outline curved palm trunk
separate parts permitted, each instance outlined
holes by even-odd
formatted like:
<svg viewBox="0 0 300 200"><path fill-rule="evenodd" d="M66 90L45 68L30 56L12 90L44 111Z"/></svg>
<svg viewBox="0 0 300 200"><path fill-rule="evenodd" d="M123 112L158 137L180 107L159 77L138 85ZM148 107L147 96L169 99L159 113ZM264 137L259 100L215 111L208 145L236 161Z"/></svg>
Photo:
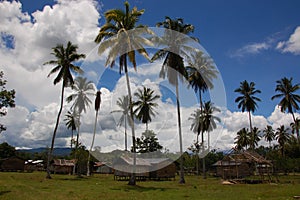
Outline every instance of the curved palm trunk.
<svg viewBox="0 0 300 200"><path fill-rule="evenodd" d="M181 154L180 161L180 178L179 182L180 184L184 184L185 182L184 176L183 163L183 149L182 140L181 123L180 110L179 93L178 84L176 84L176 100L177 106L178 122L178 131L179 135L180 151L180 156Z"/></svg>
<svg viewBox="0 0 300 200"><path fill-rule="evenodd" d="M124 68L126 79L127 86L128 92L129 101L130 113L130 121L132 133L133 152L133 168L132 173L130 179L128 183L128 185L136 185L136 179L135 175L136 169L136 152L135 135L134 124L132 102L132 98L130 84L128 73L127 62L127 58L126 54L122 56L126 57L124 59Z"/></svg>
<svg viewBox="0 0 300 200"><path fill-rule="evenodd" d="M203 179L206 179L206 175L205 160L205 155L202 159L202 165ZM200 89L199 94L200 107L201 115L203 114L203 107L202 94ZM202 136L201 134L202 140L202 150L204 153L204 131L202 131ZM203 120L201 120L201 126L203 129Z"/></svg>
<svg viewBox="0 0 300 200"><path fill-rule="evenodd" d="M255 143L254 139L254 135L252 126L251 113L252 112L248 111L249 121L250 127L250 131L251 137L250 146L251 150L254 150L254 141Z"/></svg>
<svg viewBox="0 0 300 200"><path fill-rule="evenodd" d="M94 131L91 145L90 150L88 155L87 166L87 176L90 176L90 159L91 153L94 143L96 131L97 120L98 116L98 109L96 112L94 127Z"/></svg>
<svg viewBox="0 0 300 200"><path fill-rule="evenodd" d="M74 130L72 128L71 135L71 145L70 143L71 150L73 146L72 145L73 138L74 134Z"/></svg>
<svg viewBox="0 0 300 200"><path fill-rule="evenodd" d="M51 179L50 170L50 162L52 158L52 156L54 145L56 135L59 122L60 116L62 112L64 96L64 86L65 86L63 82L62 86L61 97L61 103L57 118L56 123L53 134L52 138L51 147L48 153L47 164L47 174L46 178L49 179Z"/></svg>

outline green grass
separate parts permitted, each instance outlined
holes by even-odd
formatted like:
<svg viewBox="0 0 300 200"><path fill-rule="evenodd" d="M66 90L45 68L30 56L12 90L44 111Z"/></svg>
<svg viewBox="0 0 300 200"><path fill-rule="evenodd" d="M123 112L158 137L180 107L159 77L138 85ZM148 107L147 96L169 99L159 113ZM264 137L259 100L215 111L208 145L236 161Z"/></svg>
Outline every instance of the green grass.
<svg viewBox="0 0 300 200"><path fill-rule="evenodd" d="M28 200L33 199L40 199L44 200L51 199L63 200L70 199L74 200L103 199L107 200L112 199L133 199L144 200L153 199L157 200L164 199L210 199L208 200L219 199L223 200L248 199L270 199L274 200L285 199L293 199L293 196L300 195L300 175L296 176L280 177L281 183L277 184L248 184L222 185L220 179L216 178L209 178L204 181L201 177L193 176L185 176L187 184L181 185L178 182L178 178L174 181L155 181L137 182L137 186L128 186L126 181L114 181L112 175L95 175L91 177L78 178L74 176L64 175L52 175L53 179L45 179L45 173L36 172L32 173L28 173L0 172L0 199Z"/></svg>

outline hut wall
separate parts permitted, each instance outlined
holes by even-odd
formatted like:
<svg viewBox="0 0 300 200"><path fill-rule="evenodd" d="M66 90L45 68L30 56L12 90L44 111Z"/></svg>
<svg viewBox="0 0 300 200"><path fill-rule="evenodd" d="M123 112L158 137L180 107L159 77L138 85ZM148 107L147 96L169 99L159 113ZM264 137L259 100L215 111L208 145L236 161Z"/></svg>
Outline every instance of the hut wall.
<svg viewBox="0 0 300 200"><path fill-rule="evenodd" d="M25 164L24 160L17 158L8 158L3 160L2 161L0 166L0 170L3 171L22 171L24 170L24 166Z"/></svg>

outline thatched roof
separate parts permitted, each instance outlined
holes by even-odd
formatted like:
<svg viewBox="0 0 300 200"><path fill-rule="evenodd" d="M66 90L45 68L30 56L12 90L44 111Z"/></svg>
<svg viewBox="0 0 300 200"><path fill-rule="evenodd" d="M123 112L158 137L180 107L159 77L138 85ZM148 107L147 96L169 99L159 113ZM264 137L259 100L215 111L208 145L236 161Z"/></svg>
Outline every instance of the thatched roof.
<svg viewBox="0 0 300 200"><path fill-rule="evenodd" d="M58 166L74 166L75 164L75 160L71 160L59 159L54 159L54 161L53 165Z"/></svg>
<svg viewBox="0 0 300 200"><path fill-rule="evenodd" d="M253 151L248 150L242 151L237 151L235 150L233 151L222 159L222 160L215 163L214 166L224 166L235 165L239 165L244 162L251 163L263 164L272 165L271 161L268 160L264 158L264 157Z"/></svg>

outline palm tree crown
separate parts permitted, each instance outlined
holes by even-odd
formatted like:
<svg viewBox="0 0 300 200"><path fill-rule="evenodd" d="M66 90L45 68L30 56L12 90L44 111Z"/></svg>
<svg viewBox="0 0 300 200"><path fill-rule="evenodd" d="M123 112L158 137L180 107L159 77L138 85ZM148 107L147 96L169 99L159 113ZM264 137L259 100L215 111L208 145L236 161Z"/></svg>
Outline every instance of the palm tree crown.
<svg viewBox="0 0 300 200"><path fill-rule="evenodd" d="M284 147L286 143L290 138L290 134L289 133L288 134L289 128L285 128L283 124L281 127L280 125L280 127L276 129L276 137L275 137L278 142L280 147L281 147L281 153L283 157L284 155Z"/></svg>
<svg viewBox="0 0 300 200"><path fill-rule="evenodd" d="M54 79L54 83L55 85L58 83L63 79L63 83L64 87L72 86L74 83L73 77L71 73L72 72L79 73L83 73L83 71L79 68L81 67L76 66L72 63L80 59L85 58L85 54L77 54L78 45L73 45L70 41L68 41L66 49L62 44L58 44L56 47L52 48L53 52L51 54L55 56L57 59L46 62L44 65L48 65L48 64L52 65L56 65L57 66L53 68L48 75L48 77L53 74L58 72L58 76Z"/></svg>
<svg viewBox="0 0 300 200"><path fill-rule="evenodd" d="M276 92L280 93L275 95L270 99L274 100L276 98L281 98L281 99L278 105L281 107L281 111L283 112L288 109L288 113L292 114L293 119L294 123L296 123L296 119L294 113L297 110L299 110L299 106L298 103L300 103L300 97L298 94L294 94L300 89L300 84L297 84L293 85L292 82L293 79L291 78L289 79L285 77L280 80L276 81L277 85L276 86L275 92ZM297 134L298 139L299 137L299 129L296 130Z"/></svg>
<svg viewBox="0 0 300 200"><path fill-rule="evenodd" d="M271 142L275 139L275 134L273 129L272 126L268 125L267 126L263 131L264 133L264 137L267 142L269 142L269 146L271 146Z"/></svg>
<svg viewBox="0 0 300 200"><path fill-rule="evenodd" d="M146 130L148 130L148 122L151 122L152 119L151 116L155 116L154 107L156 107L159 105L156 103L154 103L155 100L160 98L160 96L158 95L154 95L154 91L149 88L147 88L144 86L142 91L139 87L138 91L133 94L137 97L137 99L133 104L133 106L136 106L134 113L136 116L136 118L146 124Z"/></svg>
<svg viewBox="0 0 300 200"><path fill-rule="evenodd" d="M87 81L87 78L83 77L76 77L74 84L72 87L72 88L74 91L74 93L67 97L67 102L69 102L73 101L73 104L71 108L75 109L80 115L82 112L86 112L86 109L92 102L89 97L94 95L94 90L95 92L94 83L93 85L92 81Z"/></svg>

